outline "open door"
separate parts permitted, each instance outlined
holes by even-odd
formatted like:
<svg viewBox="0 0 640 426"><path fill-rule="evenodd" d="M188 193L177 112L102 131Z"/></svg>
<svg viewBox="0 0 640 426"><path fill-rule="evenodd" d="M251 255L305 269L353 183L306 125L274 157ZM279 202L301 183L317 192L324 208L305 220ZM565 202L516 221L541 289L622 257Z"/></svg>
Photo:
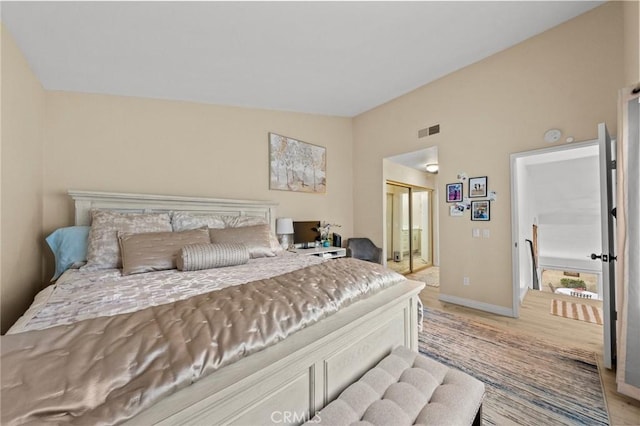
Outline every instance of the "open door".
<svg viewBox="0 0 640 426"><path fill-rule="evenodd" d="M616 355L616 327L615 278L615 252L614 229L615 223L614 210L614 181L615 163L612 159L612 143L605 124L601 122L598 126L598 139L600 154L600 178L602 250L602 254L591 253L591 260L602 262L603 308L604 364L606 368L611 369L615 363Z"/></svg>

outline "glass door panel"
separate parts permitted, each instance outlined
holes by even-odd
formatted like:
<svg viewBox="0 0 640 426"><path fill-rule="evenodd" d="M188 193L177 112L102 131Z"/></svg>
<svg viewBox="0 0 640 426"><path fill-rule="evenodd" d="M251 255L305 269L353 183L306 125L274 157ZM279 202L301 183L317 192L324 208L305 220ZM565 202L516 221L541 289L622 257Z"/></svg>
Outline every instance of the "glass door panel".
<svg viewBox="0 0 640 426"><path fill-rule="evenodd" d="M411 247L411 271L414 272L432 265L432 247L431 243L432 239L431 206L431 191L423 188L411 187L412 206Z"/></svg>
<svg viewBox="0 0 640 426"><path fill-rule="evenodd" d="M411 272L410 240L409 237L410 232L409 213L409 188L397 185L387 184L387 263L388 267L400 273L405 274Z"/></svg>

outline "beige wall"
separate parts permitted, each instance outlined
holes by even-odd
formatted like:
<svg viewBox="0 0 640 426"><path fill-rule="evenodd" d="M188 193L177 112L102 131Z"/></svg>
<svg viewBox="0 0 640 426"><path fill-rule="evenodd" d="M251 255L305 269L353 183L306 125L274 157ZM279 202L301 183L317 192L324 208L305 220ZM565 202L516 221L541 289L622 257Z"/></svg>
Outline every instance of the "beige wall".
<svg viewBox="0 0 640 426"><path fill-rule="evenodd" d="M10 34L2 26L1 55L1 104L2 108L1 151L1 245L0 280L1 314L0 325L3 333L24 311L41 286L43 241L42 224L42 152L43 146L42 135L45 93Z"/></svg>
<svg viewBox="0 0 640 426"><path fill-rule="evenodd" d="M625 72L625 86L630 86L640 82L640 2L636 0L634 1L624 1L624 38Z"/></svg>
<svg viewBox="0 0 640 426"><path fill-rule="evenodd" d="M65 191L72 189L271 200L278 202L277 215L302 220L324 220L342 225L341 235L352 235L352 119L314 115L158 100L50 91L47 96L47 114L45 122L44 207L44 231L49 232L58 227L72 224L73 207ZM274 132L327 148L327 194L312 194L269 190L268 132ZM52 261L47 261L47 272L51 273Z"/></svg>
<svg viewBox="0 0 640 426"><path fill-rule="evenodd" d="M621 3L608 3L557 27L354 118L354 213L356 234L369 234L376 243L382 244L384 192L380 187L383 180L382 158L425 148L417 137L418 129L439 122L442 133L431 137L429 144L438 146L440 168L438 185L441 195L447 182L455 182L457 173L463 171L472 176L488 176L489 189L497 192L497 201L492 203L491 222L473 222L449 217L446 203L439 203L441 294L473 302L487 308L508 311L512 305L510 187L509 154L543 147L542 134L549 128L556 127L579 141L596 138L598 122L606 122L612 134L616 134L616 99L623 80L622 24L623 16ZM471 227L488 228L491 234L489 239L472 239ZM470 286L462 286L464 276L470 277Z"/></svg>

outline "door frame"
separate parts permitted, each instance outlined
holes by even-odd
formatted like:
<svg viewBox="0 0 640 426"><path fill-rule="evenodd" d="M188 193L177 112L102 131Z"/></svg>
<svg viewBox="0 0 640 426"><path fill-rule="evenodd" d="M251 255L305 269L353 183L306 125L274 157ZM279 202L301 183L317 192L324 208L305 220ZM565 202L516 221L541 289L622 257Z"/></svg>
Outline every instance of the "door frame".
<svg viewBox="0 0 640 426"><path fill-rule="evenodd" d="M614 260L616 259L615 222L612 213L617 204L616 195L617 184L616 179L617 174L615 162L617 156L614 152L616 143L609 134L605 123L599 123L598 128L598 133L600 172L601 218L602 251L599 256L602 261L603 317L603 361L605 368L611 369L616 363L617 343L617 331L616 322L617 318L615 286L616 276ZM594 259L598 257L594 252L590 257Z"/></svg>
<svg viewBox="0 0 640 426"><path fill-rule="evenodd" d="M393 224L394 218L395 218L393 209L394 205L394 197L392 193L386 192L386 197L385 201L386 205L386 216L384 232L385 232L385 249L386 253L384 257L386 261L393 258L393 239L394 235ZM391 204L391 209L389 209L389 204ZM391 197L391 203L389 200Z"/></svg>
<svg viewBox="0 0 640 426"><path fill-rule="evenodd" d="M520 246L519 242L520 228L519 218L521 197L519 193L517 176L518 166L518 160L528 157L543 154L555 153L580 148L599 145L598 139L595 139L586 141L570 143L527 151L512 153L510 157L511 199L511 221L512 235L511 239L512 257L512 290L513 294L512 303L512 307L513 317L519 318L520 305L525 296L528 291L528 287L521 294L520 283ZM523 241L522 248L526 247Z"/></svg>

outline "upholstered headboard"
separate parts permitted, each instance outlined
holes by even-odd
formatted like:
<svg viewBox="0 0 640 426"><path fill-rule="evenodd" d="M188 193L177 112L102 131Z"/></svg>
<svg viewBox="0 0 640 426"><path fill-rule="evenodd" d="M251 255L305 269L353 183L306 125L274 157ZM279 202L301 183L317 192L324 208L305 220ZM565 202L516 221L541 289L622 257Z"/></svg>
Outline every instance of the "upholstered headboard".
<svg viewBox="0 0 640 426"><path fill-rule="evenodd" d="M207 214L214 214L230 216L250 216L265 217L273 230L275 231L275 210L277 203L266 201L227 199L158 195L85 191L69 190L68 192L75 202L75 225L91 225L90 209L105 209L123 212L165 212L180 211Z"/></svg>

